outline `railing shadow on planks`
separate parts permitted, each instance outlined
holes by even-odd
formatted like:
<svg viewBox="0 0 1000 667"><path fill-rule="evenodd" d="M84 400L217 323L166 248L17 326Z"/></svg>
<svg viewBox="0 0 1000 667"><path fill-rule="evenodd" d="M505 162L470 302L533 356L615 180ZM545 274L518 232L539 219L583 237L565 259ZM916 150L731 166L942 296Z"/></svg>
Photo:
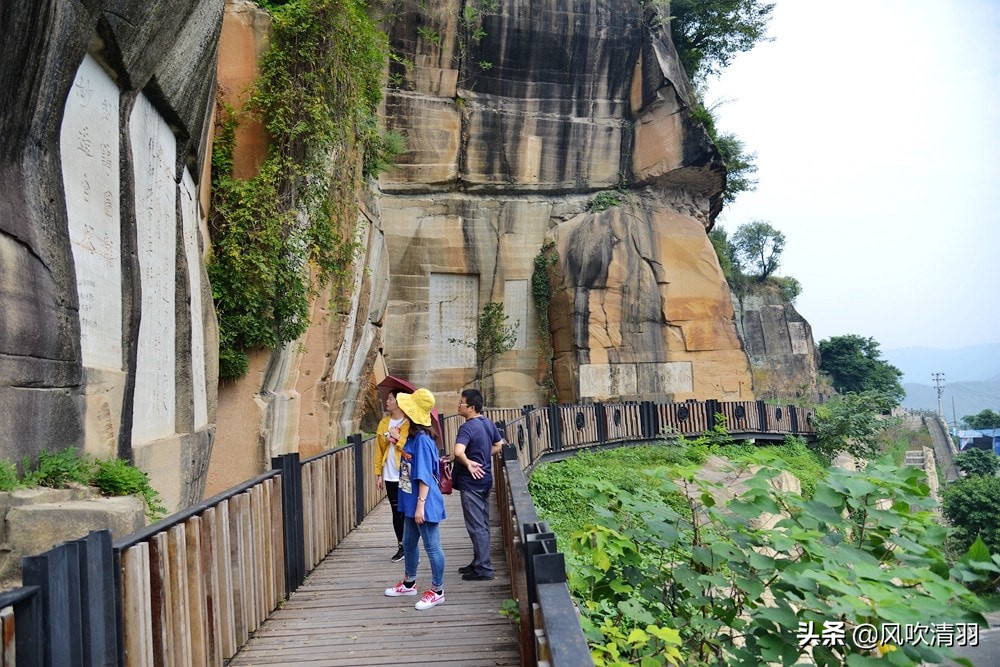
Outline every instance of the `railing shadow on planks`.
<svg viewBox="0 0 1000 667"><path fill-rule="evenodd" d="M302 461L297 453L272 458L271 470L118 541L105 529L23 560L23 587L0 593L0 666L55 667L93 665L223 665L311 571L385 496L373 485L373 438L351 435L347 444ZM698 435L714 425L716 413L725 415L732 433L749 437L812 436L812 413L801 408L752 402L707 402L699 403L628 403L489 409L485 413L498 423L508 442L494 470L504 545L511 572L511 591L521 610L519 626L522 664L560 667L593 664L566 583L565 561L545 523L538 520L525 475L535 463L588 447L655 440L666 434ZM449 454L461 419L456 415L444 419L444 448Z"/></svg>

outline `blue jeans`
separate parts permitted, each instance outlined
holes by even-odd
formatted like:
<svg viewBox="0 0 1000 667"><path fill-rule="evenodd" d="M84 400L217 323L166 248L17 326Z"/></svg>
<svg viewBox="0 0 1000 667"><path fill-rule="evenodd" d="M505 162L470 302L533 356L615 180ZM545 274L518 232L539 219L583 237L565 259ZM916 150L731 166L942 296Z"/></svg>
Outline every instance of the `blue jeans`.
<svg viewBox="0 0 1000 667"><path fill-rule="evenodd" d="M415 581L419 563L418 542L422 537L430 564L432 589L439 590L443 589L445 565L445 557L441 546L439 524L426 522L418 525L412 517L404 517L403 540L405 579L409 581Z"/></svg>
<svg viewBox="0 0 1000 667"><path fill-rule="evenodd" d="M494 576L494 569L491 563L490 552L490 522L489 518L490 504L490 487L484 489L464 489L460 491L464 521L470 538L472 542L474 555L472 565L477 574L488 576Z"/></svg>

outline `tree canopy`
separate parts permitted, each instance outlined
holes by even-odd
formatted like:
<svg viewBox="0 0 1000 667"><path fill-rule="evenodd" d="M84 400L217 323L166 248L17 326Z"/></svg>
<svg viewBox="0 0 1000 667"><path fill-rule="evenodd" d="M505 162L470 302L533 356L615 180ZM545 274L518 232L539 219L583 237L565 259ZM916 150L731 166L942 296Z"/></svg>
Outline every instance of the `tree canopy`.
<svg viewBox="0 0 1000 667"><path fill-rule="evenodd" d="M785 235L764 221L756 220L738 227L731 240L736 262L744 274L757 281L763 281L773 274L779 266L785 243Z"/></svg>
<svg viewBox="0 0 1000 667"><path fill-rule="evenodd" d="M971 429L984 430L1000 428L1000 414L990 409L985 409L975 415L969 415L963 416L962 421Z"/></svg>
<svg viewBox="0 0 1000 667"><path fill-rule="evenodd" d="M720 73L738 53L748 51L759 42L766 39L766 31L775 3L764 3L757 0L670 0L669 5L671 34L682 64L689 77L694 81Z"/></svg>
<svg viewBox="0 0 1000 667"><path fill-rule="evenodd" d="M991 451L980 449L968 449L957 456L955 460L956 466L968 476L986 476L991 477L995 475L1000 465L1000 457Z"/></svg>
<svg viewBox="0 0 1000 667"><path fill-rule="evenodd" d="M906 396L900 381L903 374L899 369L881 358L878 342L874 338L850 334L821 340L819 344L820 360L820 371L828 374L835 389L841 393L859 393L873 391L884 394L892 399L892 405L897 405Z"/></svg>

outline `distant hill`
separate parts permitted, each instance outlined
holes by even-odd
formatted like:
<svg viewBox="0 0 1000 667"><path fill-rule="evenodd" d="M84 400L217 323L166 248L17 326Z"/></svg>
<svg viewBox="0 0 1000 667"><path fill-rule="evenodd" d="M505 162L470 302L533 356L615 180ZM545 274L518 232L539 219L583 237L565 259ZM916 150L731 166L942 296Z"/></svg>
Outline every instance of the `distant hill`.
<svg viewBox="0 0 1000 667"><path fill-rule="evenodd" d="M967 415L976 414L985 409L991 409L1000 413L1000 343L995 343L952 349L914 347L882 350L882 358L903 371L902 381L906 396L902 403L905 408L937 411L938 407L938 396L932 380L934 373L944 373L944 381L941 399L941 412L949 425Z"/></svg>
<svg viewBox="0 0 1000 667"><path fill-rule="evenodd" d="M943 389L941 401L941 410L946 422L950 425L968 415L977 414L986 408L1000 413L1000 377L988 382L968 382L946 383ZM903 386L906 395L901 407L913 409L922 409L936 411L938 407L937 394L934 386L904 382Z"/></svg>
<svg viewBox="0 0 1000 667"><path fill-rule="evenodd" d="M883 359L900 369L904 374L902 380L904 385L910 383L933 386L933 373L945 373L945 383L953 383L987 381L1000 381L1000 343L987 344L951 349L916 347L881 350Z"/></svg>

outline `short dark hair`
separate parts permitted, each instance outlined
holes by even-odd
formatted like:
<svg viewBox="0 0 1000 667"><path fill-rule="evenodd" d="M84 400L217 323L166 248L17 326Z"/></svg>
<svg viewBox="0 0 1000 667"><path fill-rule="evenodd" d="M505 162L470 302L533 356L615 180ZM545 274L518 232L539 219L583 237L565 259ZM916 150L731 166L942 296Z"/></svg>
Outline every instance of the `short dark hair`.
<svg viewBox="0 0 1000 667"><path fill-rule="evenodd" d="M473 408L478 413L482 413L484 406L484 399L481 393L478 389L466 389L461 392L461 397L465 400L466 404Z"/></svg>

